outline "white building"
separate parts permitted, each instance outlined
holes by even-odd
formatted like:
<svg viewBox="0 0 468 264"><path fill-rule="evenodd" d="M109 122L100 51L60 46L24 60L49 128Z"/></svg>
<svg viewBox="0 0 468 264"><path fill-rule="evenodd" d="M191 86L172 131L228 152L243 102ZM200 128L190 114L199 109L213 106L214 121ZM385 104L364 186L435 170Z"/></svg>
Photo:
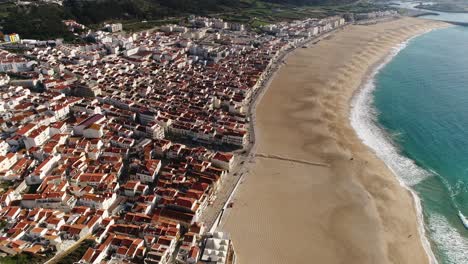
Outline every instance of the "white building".
<svg viewBox="0 0 468 264"><path fill-rule="evenodd" d="M4 171L10 169L17 161L18 160L17 155L14 154L16 153L9 153L5 156L0 156L0 171Z"/></svg>
<svg viewBox="0 0 468 264"><path fill-rule="evenodd" d="M24 58L16 55L4 50L0 50L0 72L22 72L31 70L32 66L37 62L34 61L28 61Z"/></svg>
<svg viewBox="0 0 468 264"><path fill-rule="evenodd" d="M231 241L226 233L220 232L215 232L211 238L207 238L205 242L205 247L200 260L203 263L215 264L219 264L236 263L235 258L234 250Z"/></svg>
<svg viewBox="0 0 468 264"><path fill-rule="evenodd" d="M223 21L222 19L213 19L212 22L212 27L218 29L227 29L228 27L228 23Z"/></svg>
<svg viewBox="0 0 468 264"><path fill-rule="evenodd" d="M106 195L100 195L88 193L89 194L85 194L78 200L77 205L81 205L89 207L95 209L102 209L106 210L110 208L110 207L115 201L117 197L116 193L114 193Z"/></svg>
<svg viewBox="0 0 468 264"><path fill-rule="evenodd" d="M174 25L170 25L170 24L168 25L164 25L160 27L160 30L163 32L173 32L174 28Z"/></svg>
<svg viewBox="0 0 468 264"><path fill-rule="evenodd" d="M23 139L26 148L29 149L33 147L36 147L41 146L49 139L50 133L50 128L47 126L42 126L33 131L27 136Z"/></svg>
<svg viewBox="0 0 468 264"><path fill-rule="evenodd" d="M81 136L83 135L85 129L89 128L90 127L95 124L99 124L105 121L105 116L100 114L96 114L92 116L83 121L74 127L73 130L74 135Z"/></svg>
<svg viewBox="0 0 468 264"><path fill-rule="evenodd" d="M26 179L27 184L37 184L42 182L42 181L55 166L61 158L61 154L53 156L50 156L39 165Z"/></svg>
<svg viewBox="0 0 468 264"><path fill-rule="evenodd" d="M4 140L0 139L0 156L6 155L6 154L8 151L10 147L8 143Z"/></svg>
<svg viewBox="0 0 468 264"><path fill-rule="evenodd" d="M230 25L230 29L234 31L244 31L245 29L244 25L239 23L231 23Z"/></svg>
<svg viewBox="0 0 468 264"><path fill-rule="evenodd" d="M104 128L102 124L92 124L92 125L83 130L83 137L88 138L101 138L104 134Z"/></svg>
<svg viewBox="0 0 468 264"><path fill-rule="evenodd" d="M155 181L157 174L158 174L162 164L160 160L155 160L151 159L153 160L148 160L146 164L145 165L145 170L140 171L136 174L141 182L146 183L152 183Z"/></svg>
<svg viewBox="0 0 468 264"><path fill-rule="evenodd" d="M246 132L227 132L229 133L225 133L222 138L222 143L238 146L242 147L243 146L247 143L248 139L247 134Z"/></svg>
<svg viewBox="0 0 468 264"><path fill-rule="evenodd" d="M226 153L222 153L218 152L212 157L211 161L216 167L221 168L225 170L231 170L234 165L235 160L234 155Z"/></svg>
<svg viewBox="0 0 468 264"><path fill-rule="evenodd" d="M123 27L121 23L116 23L112 24L109 24L104 27L110 32L115 32L122 31Z"/></svg>
<svg viewBox="0 0 468 264"><path fill-rule="evenodd" d="M163 139L165 135L164 132L164 128L158 124L154 124L151 126L147 126L146 128L146 132L148 136L149 137L155 139Z"/></svg>

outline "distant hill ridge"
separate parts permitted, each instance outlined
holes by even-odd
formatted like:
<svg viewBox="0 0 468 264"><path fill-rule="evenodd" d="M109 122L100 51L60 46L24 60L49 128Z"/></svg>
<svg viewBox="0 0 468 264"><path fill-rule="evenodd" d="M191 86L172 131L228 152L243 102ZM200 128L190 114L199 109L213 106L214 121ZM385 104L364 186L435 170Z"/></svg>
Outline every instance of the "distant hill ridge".
<svg viewBox="0 0 468 264"><path fill-rule="evenodd" d="M127 21L154 21L172 17L179 17L191 14L200 15L229 14L233 17L242 11L263 9L263 11L277 9L290 10L297 5L335 5L352 3L356 0L63 0L63 7L55 4L36 4L25 6L17 6L11 3L0 3L0 14L3 14L2 26L5 33L19 33L22 38L46 39L62 37L66 40L74 39L73 35L68 31L61 21L65 19L73 19L85 25L97 25L103 22L114 20Z"/></svg>

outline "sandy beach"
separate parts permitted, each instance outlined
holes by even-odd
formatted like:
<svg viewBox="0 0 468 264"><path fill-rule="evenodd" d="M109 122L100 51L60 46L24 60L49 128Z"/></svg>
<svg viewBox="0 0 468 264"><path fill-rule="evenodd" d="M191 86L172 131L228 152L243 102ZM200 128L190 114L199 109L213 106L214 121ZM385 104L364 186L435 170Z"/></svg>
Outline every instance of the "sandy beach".
<svg viewBox="0 0 468 264"><path fill-rule="evenodd" d="M411 195L388 169L358 138L349 121L350 102L354 94L373 67L390 53L392 48L411 37L433 28L447 26L440 22L411 18L404 18L374 25L350 26L305 49L299 48L287 58L287 63L278 71L256 110L256 157L250 165L249 174L244 178L234 198L234 206L227 215L222 227L231 234L240 264L337 263L429 263L419 232L417 212Z"/></svg>

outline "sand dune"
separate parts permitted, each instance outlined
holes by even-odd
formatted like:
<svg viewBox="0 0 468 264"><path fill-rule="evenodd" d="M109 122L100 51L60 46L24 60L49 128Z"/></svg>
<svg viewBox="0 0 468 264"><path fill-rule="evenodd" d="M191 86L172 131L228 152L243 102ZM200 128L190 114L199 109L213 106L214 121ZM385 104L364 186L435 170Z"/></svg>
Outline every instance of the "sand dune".
<svg viewBox="0 0 468 264"><path fill-rule="evenodd" d="M256 120L257 152L267 157L283 157L283 159L257 157L251 165L250 173L241 185L234 200L234 206L223 225L224 229L231 233L241 264L276 263L429 263L418 232L418 224L415 207L408 191L403 188L385 166L358 138L349 123L350 100L372 66L379 62L394 46L413 36L434 27L446 26L439 22L408 18L368 26L351 26L306 49L297 49L287 60L287 65L280 69L257 108ZM309 161L330 166L316 166L296 161Z"/></svg>

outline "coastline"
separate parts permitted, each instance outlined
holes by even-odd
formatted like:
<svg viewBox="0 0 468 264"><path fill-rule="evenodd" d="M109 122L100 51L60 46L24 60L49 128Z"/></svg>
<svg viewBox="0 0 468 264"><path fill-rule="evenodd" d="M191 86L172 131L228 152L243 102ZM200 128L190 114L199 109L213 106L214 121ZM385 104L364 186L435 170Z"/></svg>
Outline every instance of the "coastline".
<svg viewBox="0 0 468 264"><path fill-rule="evenodd" d="M416 222L412 227L408 227L405 231L414 231L420 239L412 243L405 242L406 246L395 245L395 240L401 239L401 234L393 235L393 230L389 229L385 222L391 222L395 219L388 221L382 217L378 211L382 209L379 199L373 192L365 189L366 185L375 181L367 175L365 181L357 174L361 173L368 174L367 170L359 167L366 166L368 162L377 163L381 170L384 165L362 142L355 143L357 137L353 131L349 131L349 120L350 102L366 76L365 72L371 71L378 61L374 61L371 65L360 67L357 71L345 65L344 69L339 69L340 73L349 78L353 75L362 75L352 79L354 83L347 84L346 95L319 91L308 91L307 100L316 103L321 100L314 97L320 95L327 99L312 108L316 110L318 105L322 109L326 117L339 122L327 122L317 114L311 116L301 112L301 118L318 123L319 134L311 145L316 145L324 148L319 151L295 151L294 145L304 149L307 145L303 146L294 140L285 145L276 134L282 133L271 133L265 124L271 122L262 109L278 106L271 102L272 98L259 98L259 122L255 122L256 132L259 142L258 146L260 154L265 153L271 155L293 157L292 161L268 160L258 156L249 164L252 172L246 178L241 180L240 188L235 195L235 205L223 224L232 235L238 251L239 258L241 263L286 263L283 261L294 259L298 264L311 257L327 263L334 263L345 259L342 257L356 256L356 263L373 263L377 260L381 263L410 263L428 263L427 256L420 227ZM338 178L339 183L344 181L346 188L355 188L350 198L361 202L353 205L352 207L358 212L353 211L341 213L336 210L343 202L341 198L339 202L334 201L326 208L334 213L350 218L353 223L364 225L369 224L371 225L358 228L374 233L368 238L356 238L357 234L350 234L343 237L337 236L326 243L320 239L306 239L302 241L307 244L327 249L319 251L311 250L298 256L292 248L297 247L297 242L284 243L278 240L288 240L289 236L265 236L271 238L265 240L264 230L276 231L277 221L269 226L268 219L264 219L264 213L285 220L296 216L286 214L280 211L281 205L294 206L291 208L301 208L301 206L291 204L291 201L282 201L271 208L266 208L272 197L266 197L267 201L251 202L257 198L261 201L263 197L257 196L269 196L271 189L259 188L259 182L252 183L259 176L265 178L274 173L285 176L294 171L304 177L311 173L319 175L320 180L312 180L312 184L322 184L330 178ZM413 24L417 24L414 28L398 37L396 42L381 49L377 48L371 52L374 57L385 58L391 48L415 35L422 34L424 30L446 25L439 22L429 22L425 20L404 18L396 21L391 21L369 26L352 26L351 32L357 28L371 30L378 28L380 29L375 31L405 30ZM278 93L277 82L289 77L283 73L288 71L290 61L294 62L301 59L301 55L312 52L317 47L313 46L304 50L298 49L286 56L288 64L273 73L266 88L261 93L266 93L265 97L272 97L271 93ZM414 218L407 220L407 222L414 222L420 213L416 201L407 198L414 195L409 194L403 202L395 202L397 208L402 203L406 205L406 211L411 211ZM307 214L306 219L299 217L293 221L304 222L317 222L321 229L326 229L328 223L324 223L322 219L313 219L317 216L328 214L321 209L318 215L314 212ZM332 255L329 251L339 245L344 246L348 243L358 243L349 247L359 251L349 254L349 249L339 250L342 254ZM299 164L293 160L305 160L320 163L330 164L330 168L321 168ZM337 80L327 76L319 83L337 90ZM385 177L382 188L388 184L398 182L396 176L385 173ZM317 194L317 200L325 198L333 200L337 198L329 194ZM327 43L333 42L336 37L341 32L333 32L330 37L325 37ZM331 111L334 107L330 102L334 99L339 100L340 104L337 111ZM264 236L259 239L252 238L249 242L245 242L246 234ZM342 62L341 66L355 59L357 52ZM310 185L310 177L306 177L304 182L297 181L301 185ZM294 186L287 188L288 195L298 191ZM412 218L403 213L397 220ZM353 177L342 176L351 169ZM278 250L283 251L270 254L263 251ZM328 138L324 131L334 134L332 138ZM359 205L366 208L357 210L354 206ZM338 82L347 83L344 79L339 77ZM376 37L385 39L381 32ZM342 224L339 220L338 229L342 229ZM281 98L284 100L297 99L297 98ZM353 227L352 223L347 223L348 227ZM391 253L396 250L396 257ZM258 243L265 245L259 248ZM284 81L278 85L284 86ZM347 137L352 137L349 143ZM409 256L412 252L416 256ZM328 236L323 236L327 241ZM320 43L316 46L324 46ZM345 134L339 130L345 130ZM341 112L347 114L342 116ZM284 252L290 250L289 254ZM338 126L345 126L344 129ZM347 27L346 31L351 31ZM314 132L314 127L310 127ZM254 154L257 146L253 150ZM392 234L387 237L387 233ZM265 186L269 184L264 182ZM311 226L309 223L305 226Z"/></svg>
<svg viewBox="0 0 468 264"><path fill-rule="evenodd" d="M374 81L377 74L396 56L404 49L411 40L435 30L434 28L413 36L398 44L383 57L369 68L358 89L355 90L351 98L349 119L351 124L359 137L366 146L380 159L384 161L387 167L397 179L401 186L405 188L412 196L417 215L419 236L423 247L429 259L429 264L437 264L438 262L432 250L430 242L426 234L422 205L420 199L414 190L410 187L409 182L405 182L392 167L384 157L380 156L376 146L366 143L366 131L360 131L356 124L360 122L369 122L374 123L371 125L367 124L366 129L370 130L374 129L378 130L383 140L392 145L392 148L395 148L395 153L397 153L396 148L387 133L374 122L375 115L367 116L367 120L359 120L362 110L358 109L358 105L366 104L366 107L372 107L373 99L373 95L372 94L376 89ZM358 97L366 97L361 99L368 102L358 102L360 98ZM414 162L408 158L406 162ZM410 165L417 166L415 163ZM371 111L376 111L375 109L371 109Z"/></svg>
<svg viewBox="0 0 468 264"><path fill-rule="evenodd" d="M418 6L413 7L421 10L438 12L451 13L464 13L464 14L468 13L468 11L466 10L445 10L440 8L428 6L422 6L418 5Z"/></svg>
<svg viewBox="0 0 468 264"><path fill-rule="evenodd" d="M427 182L438 182L450 191L452 187L445 177L445 173L431 168L422 163L416 162L416 158L410 154L402 151L407 146L400 139L413 136L395 132L391 132L378 120L376 115L368 115L360 120L355 116L349 117L352 123L372 122L372 125L367 126L368 130L379 131L370 135L367 131L356 131L363 142L370 139L393 146L391 152L373 144L367 144L376 155L385 162L387 166L397 177L403 187L407 189L413 197L419 220L422 242L430 258L430 263L465 263L467 259L465 254L466 250L460 249L459 245L466 247L466 239L463 235L464 228L467 228L466 219L453 197L448 197L450 205L456 213L454 222L449 220L455 213L433 212L433 204L427 199L442 201L441 197L435 198L430 191L426 192L428 186ZM406 49L407 44L414 39L424 34L417 35L402 43L403 47L396 47L397 51L394 55L390 54L391 60L380 63L362 84L360 89L354 97L353 101L362 93L367 100L359 103L377 114L381 106L384 113L383 121L391 113L392 109L381 105L382 99L389 103L387 96L393 97L391 90L382 83L382 87L376 87L377 74L402 51ZM438 35L455 31L460 27L456 27L436 33L429 36L424 36L423 40L418 40L407 52L411 53L420 52L420 45L431 45L431 40L438 41ZM386 70L378 80L384 79L389 80L387 74L393 70ZM375 89L381 89L385 96L379 93L374 95ZM443 57L444 52L442 48L438 56ZM415 111L424 108L423 106L416 106ZM461 230L457 227L459 220L462 225ZM405 160L396 164L394 159ZM394 63L400 63L402 59L398 58ZM428 131L426 127L421 127L421 131ZM392 64L389 69L399 68ZM404 84L405 89L413 86ZM352 112L359 112L359 110L352 109ZM365 89L372 90L366 94ZM407 53L401 56L407 58ZM374 105L374 99L378 101ZM423 204L425 208L423 216ZM439 68L436 72L441 72Z"/></svg>

